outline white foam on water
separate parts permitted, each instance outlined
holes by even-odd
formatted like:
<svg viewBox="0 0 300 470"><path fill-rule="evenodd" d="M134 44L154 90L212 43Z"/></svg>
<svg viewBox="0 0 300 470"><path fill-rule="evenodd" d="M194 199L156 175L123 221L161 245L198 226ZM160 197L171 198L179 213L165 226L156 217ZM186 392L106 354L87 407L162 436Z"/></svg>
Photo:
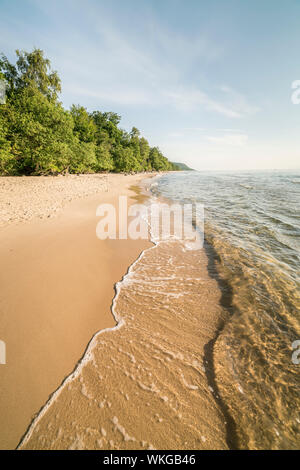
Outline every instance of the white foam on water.
<svg viewBox="0 0 300 470"><path fill-rule="evenodd" d="M125 320L119 316L116 310L116 304L122 288L124 286L130 281L130 277L132 277L132 271L136 264L142 259L146 252L156 247L161 242L156 242L152 240L153 246L143 250L136 260L129 266L127 273L123 276L121 280L116 283L115 288L115 295L112 302L111 311L115 320L118 323L113 327L103 329L95 333L95 334L89 342L85 353L78 363L74 371L64 379L62 383L56 391L51 395L46 403L31 423L27 431L16 448L18 450L29 441L38 423L45 414L49 408L59 396L66 386L69 386L70 383L79 376L87 363L94 362L93 350L97 345L99 336L109 332L115 332L122 328L125 324ZM80 440L79 438L74 441L73 446L79 445L80 448ZM86 390L80 390L85 395ZM98 405L102 407L102 403Z"/></svg>
<svg viewBox="0 0 300 470"><path fill-rule="evenodd" d="M104 339L98 339L106 333L118 331L126 324L125 320L117 310L117 304L122 288L126 288L128 284L139 282L142 284L148 281L136 279L139 274L138 270L134 271L135 266L144 257L146 252L154 249L162 243L170 243L159 240L154 240L151 231L151 227L149 227L150 238L154 245L142 252L138 257L129 267L127 272L115 286L115 295L112 302L111 310L116 323L114 327L104 329L97 332L92 338L87 347L86 351L72 373L66 377L58 389L53 393L32 422L26 433L18 445L17 449L19 449L27 443L36 429L39 422L67 385L68 388L72 382L80 376L86 364L90 362L96 365L94 354L94 348L101 344L110 347ZM165 404L169 408L173 410L179 420L182 416L172 405L173 399L165 395L153 382L146 384L125 370L124 374L136 382L140 389L156 394ZM181 352L173 352L160 347L157 343L157 347L164 353L164 358L157 356L158 361L164 362L167 356L167 360L177 360L186 362L187 360ZM115 415L113 422L115 429L121 433L125 441L136 441L134 437L128 435L125 429L119 422ZM167 280L171 281L185 278L182 278L174 274L168 277L153 277L151 284L153 286L154 280L158 284ZM81 393L90 400L94 400L94 396L91 396L81 376L80 378L81 386ZM81 448L82 442L80 435L76 435L70 448ZM137 364L136 357L119 347L118 350L128 356L132 364ZM167 298L179 297L183 295L175 292L161 292ZM111 403L107 401L106 395L104 400L98 403L99 408L111 407ZM184 385L192 390L198 389L197 385L189 384L183 377ZM101 427L102 438L105 438L107 432ZM145 447L148 446L148 449L154 448L151 443L145 442ZM197 367L198 363L194 360L190 366ZM103 447L103 441L101 438L98 443L99 447ZM114 441L109 441L110 446L114 448ZM181 248L184 252L187 248L182 244ZM192 281L199 280L194 278L188 278ZM149 344L145 344L145 348L150 348ZM129 401L129 397L126 393L125 398ZM175 266L180 270L181 266ZM163 419L159 416L159 422ZM155 346L155 340L152 345ZM149 372L149 376L153 375Z"/></svg>

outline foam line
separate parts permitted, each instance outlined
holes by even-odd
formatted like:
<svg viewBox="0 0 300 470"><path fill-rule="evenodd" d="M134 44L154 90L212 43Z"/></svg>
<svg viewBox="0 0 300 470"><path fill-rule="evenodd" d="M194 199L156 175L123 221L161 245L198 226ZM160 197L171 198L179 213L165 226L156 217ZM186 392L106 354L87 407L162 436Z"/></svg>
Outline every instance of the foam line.
<svg viewBox="0 0 300 470"><path fill-rule="evenodd" d="M125 320L117 314L116 305L122 286L130 275L134 267L142 258L146 252L154 248L159 242L152 240L151 231L150 229L150 239L154 245L142 251L138 257L129 267L126 273L122 278L122 279L115 284L115 295L112 301L111 311L117 324L113 327L103 329L96 332L88 344L86 349L82 357L78 362L73 372L65 378L61 384L51 395L32 421L19 443L16 450L20 450L28 441L32 435L35 427L47 411L52 404L59 396L65 387L71 382L79 376L84 367L93 357L93 350L96 346L98 337L107 332L113 332L118 330L125 325Z"/></svg>

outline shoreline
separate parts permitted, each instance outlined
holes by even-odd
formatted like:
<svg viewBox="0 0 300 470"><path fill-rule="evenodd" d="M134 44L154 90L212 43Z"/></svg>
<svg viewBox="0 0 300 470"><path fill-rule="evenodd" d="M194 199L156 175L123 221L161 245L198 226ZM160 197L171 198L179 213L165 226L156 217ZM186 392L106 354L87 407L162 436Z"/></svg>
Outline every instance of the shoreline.
<svg viewBox="0 0 300 470"><path fill-rule="evenodd" d="M205 369L206 379L212 394L214 400L221 413L225 419L225 432L226 436L225 440L229 450L239 450L239 437L237 433L237 427L227 403L223 399L221 395L219 386L216 375L218 364L216 364L216 345L227 323L230 319L230 308L228 305L228 299L224 300L225 294L230 288L228 281L219 273L216 264L216 260L218 255L211 241L204 236L203 251L207 260L207 268L210 278L214 280L221 295L219 301L219 303L222 308L212 337L203 347L204 355ZM158 194L158 199L164 203L173 205L176 201L164 195Z"/></svg>
<svg viewBox="0 0 300 470"><path fill-rule="evenodd" d="M87 339L76 357L67 341L58 348L67 356L73 356L73 364L68 366L64 374L49 391L39 407L35 406L35 415L28 419L24 431L16 443L18 449L67 449L104 448L108 449L169 448L185 449L189 448L220 449L228 448L228 429L218 402L217 394L208 377L208 369L211 365L207 355L206 345L214 339L222 313L218 283L210 277L207 267L209 261L204 250L188 254L182 247L164 242L155 243L143 240L101 240L102 254L106 255L106 266L119 256L123 256L123 262L114 276L105 274L106 290L95 286L95 293L106 307L101 319L97 312L97 326ZM95 202L112 202L116 205L116 198L125 191L118 181L114 190L73 202L54 219L38 222L45 229L53 225L55 230L51 232L52 242L63 231L64 249L71 231L78 230L81 235L87 230L92 233L91 216L95 227ZM147 354L153 346L151 338L160 337L165 329L169 330L159 347L163 354L160 362L173 359L172 374L176 376L164 383L166 370L172 365L166 361L162 377L156 376L157 385L153 382L146 386L145 378L157 374L156 353ZM125 187L131 202L141 202L148 197L149 176L143 174L133 177L125 177ZM153 266L161 256L177 260L170 273L165 262L159 267L159 273L166 269L164 295L155 292L156 276L152 287ZM154 417L154 427L164 421L169 428L172 422L178 431L167 436L159 430L148 433L147 417L150 404L157 412ZM84 238L84 246L89 246L89 252L79 257L77 264L82 270L83 262L88 265L89 278L98 274L91 267L88 256L95 257L97 251L95 243ZM168 318L162 331L160 324L164 317L169 316L172 310L180 312L186 310L184 320ZM70 317L64 318L57 317L58 331L75 328L70 323ZM142 292L149 283L149 294L133 290L135 285L140 283L139 275L145 269L145 276ZM93 445L90 441L90 435L98 432L92 423L95 419L102 424L99 437ZM172 286L174 274L178 267L185 281L183 285ZM91 298L90 292L81 289L79 297L95 307L95 297ZM137 405L138 415L133 419L137 408L128 401L132 393L142 401ZM21 227L38 228L32 221L25 224L12 224L12 232ZM91 325L87 318L84 304L80 326L86 328ZM68 279L71 295L77 291L72 282ZM54 363L56 376L63 359ZM187 294L186 290L192 290L183 305L180 298ZM134 375L141 374L145 366L146 377L142 380ZM166 302L170 304L169 310L159 312ZM154 395L149 403L147 396L151 390ZM113 432L113 439L108 440L105 434ZM142 392L134 392L135 383ZM124 382L123 371L130 380ZM120 364L122 372L118 371L115 364ZM149 302L149 295L158 297ZM57 262L61 268L63 261L59 258ZM137 346L145 341L146 348ZM174 402L174 392L180 399ZM78 428L85 429L84 434L78 432ZM94 407L93 420L89 415ZM120 409L120 401L127 400ZM103 266L98 275L103 276ZM36 371L41 373L41 363ZM139 319L141 311L146 314ZM133 367L136 373L128 372ZM140 298L136 306L135 297ZM180 337L183 330L186 336ZM103 347L102 343L111 345Z"/></svg>
<svg viewBox="0 0 300 470"><path fill-rule="evenodd" d="M116 325L111 310L115 285L138 256L150 243L144 240L98 240L95 235L96 221L96 208L99 203L106 202L116 204L119 194L128 194L130 204L135 202L136 193L129 188L150 175L141 174L131 176L113 175L109 190L81 198L76 198L53 217L42 220L35 219L27 221L7 224L0 230L2 268L0 276L2 285L1 314L2 318L1 339L6 342L7 354L7 364L0 367L2 387L0 394L0 412L3 424L0 439L0 448L15 448L34 416L75 367L95 333L106 328L112 328Z"/></svg>
<svg viewBox="0 0 300 470"><path fill-rule="evenodd" d="M99 336L108 332L113 332L119 330L125 324L125 320L117 314L116 307L117 302L122 286L122 284L130 274L135 265L137 264L144 255L146 251L150 250L156 245L153 241L149 240L148 246L143 249L135 260L128 266L127 270L120 280L115 283L113 287L115 293L112 299L110 310L116 325L110 327L101 329L94 334L88 343L82 355L75 365L73 370L65 377L57 389L52 392L45 403L36 414L18 443L16 450L20 450L30 439L38 423L43 417L51 405L59 396L66 386L80 374L84 366L90 361L93 354L93 350L96 345L96 340ZM150 185L148 185L150 179L159 177L160 175L149 175L133 182L137 185L132 185L128 188L135 193L132 197L131 200L135 199L138 203L142 203L146 199L150 197Z"/></svg>
<svg viewBox="0 0 300 470"><path fill-rule="evenodd" d="M213 338L221 313L218 303L220 294L215 281L210 278L206 267L208 262L204 251L184 255L182 248L176 245L168 246L168 242L157 242L144 249L129 267L120 281L116 283L111 310L118 323L114 327L100 330L94 335L81 359L73 371L50 397L28 429L19 445L18 449L138 449L142 448L159 449L227 448L226 425L206 376L207 358L204 347L208 340ZM174 359L173 372L177 377L164 383L167 369L163 368L163 375L147 385L146 381L160 373L157 369L157 345L152 353L153 339L161 336L165 328L170 329L172 322L167 320L162 331L160 324L165 315L162 311L157 318L161 302L160 297L149 302L149 293L141 294L139 285L141 281L142 293L148 284L151 297L155 296L155 280L153 267L160 255L178 259L174 267L178 265L180 270L185 265L183 277L187 277L186 289L192 289L188 302L181 303L181 293L167 293L170 286L166 286L163 304L175 297L170 306L185 310L188 319L175 323L159 347L163 355L160 361L165 362L168 369L171 365L170 360ZM178 430L166 436L163 428L172 424ZM148 414L151 408L156 411L151 427ZM175 404L173 395L175 390L182 398ZM194 296L202 300L202 307L192 300ZM145 268L145 284L139 277ZM92 443L91 437L98 435L98 439ZM160 279L173 279L173 274ZM137 200L144 196L138 191ZM149 403L149 392L153 395ZM158 425L157 431L150 430ZM161 428L160 422L167 423ZM132 405L131 395L135 397ZM165 343L170 345L165 350ZM183 330L186 334L180 337ZM136 282L138 290L134 288Z"/></svg>
<svg viewBox="0 0 300 470"><path fill-rule="evenodd" d="M53 402L58 398L64 387L79 375L83 368L91 359L95 345L95 341L99 336L108 332L114 332L121 328L124 324L124 320L118 316L114 309L116 303L120 292L120 286L125 279L130 274L131 270L147 250L152 248L152 246L144 249L133 263L129 266L127 271L123 276L114 286L115 294L112 300L111 308L111 312L116 323L115 325L109 328L101 329L95 333L89 342L82 356L75 365L73 371L68 375L65 378L59 387L51 394L46 402L37 413L35 417L28 427L17 446L16 450L22 449L30 439L36 426L45 414Z"/></svg>

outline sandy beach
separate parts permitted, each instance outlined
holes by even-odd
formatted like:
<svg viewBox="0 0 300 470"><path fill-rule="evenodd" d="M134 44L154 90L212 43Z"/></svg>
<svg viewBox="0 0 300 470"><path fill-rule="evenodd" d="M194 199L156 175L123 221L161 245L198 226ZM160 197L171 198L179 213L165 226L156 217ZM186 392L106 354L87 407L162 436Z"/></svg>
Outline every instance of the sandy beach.
<svg viewBox="0 0 300 470"><path fill-rule="evenodd" d="M96 236L96 208L101 203L111 203L117 208L119 195L129 195L129 203L151 201L144 195L145 178L154 175L95 175L60 178L2 178L2 193L5 200L10 202L12 209L10 214L5 207L1 232L1 241L1 339L5 341L7 349L7 364L1 366L0 416L2 424L0 438L0 448L41 449L225 449L230 445L230 423L214 382L212 342L224 313L220 304L221 292L208 267L209 260L204 249L189 251L184 242L167 240L156 245L147 240L99 240Z"/></svg>
<svg viewBox="0 0 300 470"><path fill-rule="evenodd" d="M15 448L34 416L62 381L74 368L94 334L101 329L114 326L115 322L110 310L114 292L114 284L121 279L128 267L150 243L146 241L120 240L100 240L96 238L95 231L97 222L96 207L103 202L116 204L119 194L135 197L135 192L128 188L136 184L146 175L82 175L80 176L56 177L0 178L1 203L0 256L1 261L0 280L1 289L0 308L1 321L0 339L6 342L7 364L0 366L0 413L1 419L0 448L5 449Z"/></svg>

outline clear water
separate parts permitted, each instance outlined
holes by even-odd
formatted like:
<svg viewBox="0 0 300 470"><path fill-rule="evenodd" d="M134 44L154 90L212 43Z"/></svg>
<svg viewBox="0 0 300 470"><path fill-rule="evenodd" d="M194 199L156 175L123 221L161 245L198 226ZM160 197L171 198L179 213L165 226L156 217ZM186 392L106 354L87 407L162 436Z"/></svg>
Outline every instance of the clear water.
<svg viewBox="0 0 300 470"><path fill-rule="evenodd" d="M163 175L152 190L167 198L182 202L199 202L205 205L205 229L206 247L210 261L209 267L211 276L216 278L222 291L222 305L226 314L220 324L213 342L213 370L215 385L224 407L233 421L231 441L234 448L300 448L300 416L299 412L300 392L300 365L292 363L292 343L300 338L300 286L299 271L300 251L300 171L269 171L265 172L185 172Z"/></svg>

